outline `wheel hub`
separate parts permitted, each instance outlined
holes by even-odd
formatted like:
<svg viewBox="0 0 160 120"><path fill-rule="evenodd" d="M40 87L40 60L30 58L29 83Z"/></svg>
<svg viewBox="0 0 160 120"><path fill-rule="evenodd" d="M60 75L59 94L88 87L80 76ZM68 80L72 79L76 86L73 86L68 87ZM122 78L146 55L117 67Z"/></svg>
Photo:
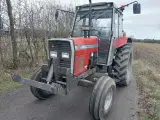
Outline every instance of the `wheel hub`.
<svg viewBox="0 0 160 120"><path fill-rule="evenodd" d="M112 103L113 97L113 92L112 87L108 92L108 93L105 100L104 107L104 111L108 111Z"/></svg>

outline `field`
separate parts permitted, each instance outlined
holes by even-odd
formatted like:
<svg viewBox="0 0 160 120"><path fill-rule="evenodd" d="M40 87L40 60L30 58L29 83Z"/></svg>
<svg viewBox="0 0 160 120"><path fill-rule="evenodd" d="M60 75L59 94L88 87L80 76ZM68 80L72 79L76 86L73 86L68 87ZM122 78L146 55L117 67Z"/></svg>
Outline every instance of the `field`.
<svg viewBox="0 0 160 120"><path fill-rule="evenodd" d="M133 75L134 77L137 81L137 83L139 91L138 105L139 109L137 113L139 120L160 120L160 44L144 43L134 43L134 56L133 71Z"/></svg>

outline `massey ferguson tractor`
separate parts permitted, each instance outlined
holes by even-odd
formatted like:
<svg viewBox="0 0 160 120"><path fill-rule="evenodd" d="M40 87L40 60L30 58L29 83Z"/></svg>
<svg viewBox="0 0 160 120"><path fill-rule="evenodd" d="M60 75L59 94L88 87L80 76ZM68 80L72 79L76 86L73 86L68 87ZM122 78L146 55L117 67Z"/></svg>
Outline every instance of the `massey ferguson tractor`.
<svg viewBox="0 0 160 120"><path fill-rule="evenodd" d="M14 81L29 85L32 94L37 98L41 100L44 100L56 95L57 94L67 94L70 90L74 89L77 85L82 86L86 86L93 85L93 91L90 98L89 105L89 111L91 115L94 119L99 120L107 120L107 115L111 108L115 97L116 89L116 85L124 86L128 86L131 81L132 69L132 38L127 37L123 29L123 12L129 5L133 4L133 14L140 14L141 10L141 5L137 1L118 7L112 2L107 2L93 3L89 0L89 4L78 6L76 7L76 11L73 13L69 11L61 10L57 10L55 14L55 19L57 20L59 15L59 11L74 14L74 18L72 30L70 37L66 38L54 38L48 40L48 57L49 61L47 65L43 65L30 79L22 77L18 75L13 75L12 78Z"/></svg>

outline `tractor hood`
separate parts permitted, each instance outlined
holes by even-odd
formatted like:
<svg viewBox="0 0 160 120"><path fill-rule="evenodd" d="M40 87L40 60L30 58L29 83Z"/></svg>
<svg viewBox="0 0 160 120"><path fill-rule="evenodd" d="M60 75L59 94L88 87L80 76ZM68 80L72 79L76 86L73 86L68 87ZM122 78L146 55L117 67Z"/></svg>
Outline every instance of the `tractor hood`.
<svg viewBox="0 0 160 120"><path fill-rule="evenodd" d="M71 73L75 75L76 76L86 71L87 71L88 66L89 64L90 56L94 54L92 53L97 53L98 49L98 39L97 37L83 38L85 37L80 37L78 38L53 38L49 40L48 39L49 53L49 58L56 56L58 59L59 57L59 66L62 68L69 68L71 69ZM67 58L64 58L66 54L67 56L68 54ZM62 57L62 54L64 54L64 57ZM55 54L57 55L54 55Z"/></svg>
<svg viewBox="0 0 160 120"><path fill-rule="evenodd" d="M94 36L93 36L89 38L79 37L73 38L75 37L71 38L52 38L48 40L48 42L51 41L73 41L75 46L84 45L97 45L98 43L98 37Z"/></svg>
<svg viewBox="0 0 160 120"><path fill-rule="evenodd" d="M75 46L82 45L87 45L94 44L98 44L98 38L96 37L85 38L83 37L79 37L77 38L72 38L72 39L74 42Z"/></svg>
<svg viewBox="0 0 160 120"><path fill-rule="evenodd" d="M73 41L75 46L75 58L74 69L74 73L76 76L86 71L87 71L87 69L88 67L91 54L96 53L97 53L98 49L98 39L97 37L83 38L85 37L81 37L77 38L72 38Z"/></svg>

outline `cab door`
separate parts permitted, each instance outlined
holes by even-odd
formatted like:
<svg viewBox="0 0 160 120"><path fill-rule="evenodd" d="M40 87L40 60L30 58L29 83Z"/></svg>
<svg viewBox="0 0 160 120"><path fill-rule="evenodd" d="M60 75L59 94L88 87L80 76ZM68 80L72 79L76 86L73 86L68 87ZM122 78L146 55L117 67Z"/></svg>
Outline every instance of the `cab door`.
<svg viewBox="0 0 160 120"><path fill-rule="evenodd" d="M113 10L113 16L114 14L112 25L113 25L112 29L113 33L113 37L112 35L111 40L110 47L108 57L107 66L111 65L112 64L116 49L116 43L117 45L116 41L120 38L120 33L122 32L121 27L122 29L121 22L122 18L122 14L116 9Z"/></svg>
<svg viewBox="0 0 160 120"><path fill-rule="evenodd" d="M106 65L107 63L109 51L111 42L111 35L112 17L111 18L107 18L99 19L98 24L99 22L98 27L100 27L100 29L98 29L99 33L99 40L98 55L98 63L96 64L102 65Z"/></svg>

